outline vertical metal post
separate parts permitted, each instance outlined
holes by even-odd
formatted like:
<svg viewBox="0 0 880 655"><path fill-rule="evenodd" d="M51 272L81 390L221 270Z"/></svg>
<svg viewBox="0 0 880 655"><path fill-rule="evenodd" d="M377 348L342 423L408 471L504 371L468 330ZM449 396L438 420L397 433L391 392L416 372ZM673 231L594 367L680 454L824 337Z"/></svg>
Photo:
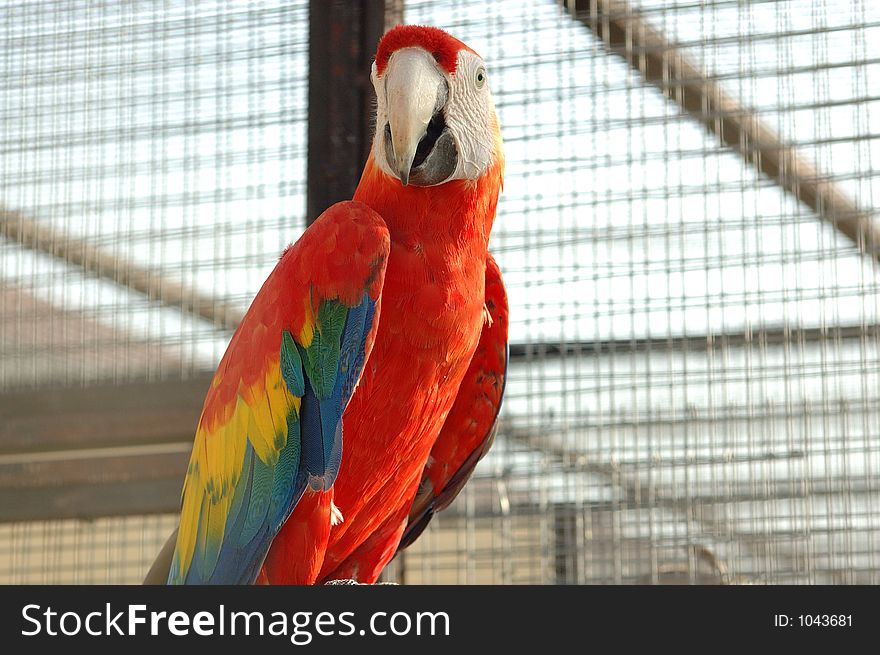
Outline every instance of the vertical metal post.
<svg viewBox="0 0 880 655"><path fill-rule="evenodd" d="M553 505L554 540L555 584L561 585L568 584L577 584L580 576L580 570L578 554L577 538L578 524L575 504L561 502Z"/></svg>
<svg viewBox="0 0 880 655"><path fill-rule="evenodd" d="M385 29L387 30L399 24L404 24L405 0L385 0Z"/></svg>
<svg viewBox="0 0 880 655"><path fill-rule="evenodd" d="M311 0L309 14L309 73L307 219L309 224L328 207L339 200L350 199L359 180L371 143L373 126L374 94L370 80L371 65L377 44L385 29L385 0Z"/></svg>
<svg viewBox="0 0 880 655"><path fill-rule="evenodd" d="M386 30L403 21L404 0L310 0L309 17L309 68L307 190L307 222L311 223L328 207L336 202L351 198L357 185L372 143L375 100L370 75L372 62L378 42ZM396 567L398 582L404 582L403 553L391 567Z"/></svg>

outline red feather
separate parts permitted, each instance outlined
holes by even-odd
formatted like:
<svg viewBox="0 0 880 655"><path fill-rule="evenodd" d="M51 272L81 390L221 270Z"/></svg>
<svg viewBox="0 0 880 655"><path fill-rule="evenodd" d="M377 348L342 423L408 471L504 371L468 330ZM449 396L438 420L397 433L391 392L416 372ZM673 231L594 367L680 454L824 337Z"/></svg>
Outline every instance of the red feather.
<svg viewBox="0 0 880 655"><path fill-rule="evenodd" d="M282 255L278 264L264 284L258 299L249 310L241 326L233 336L206 397L201 421L208 432L228 420L241 387L247 388L266 375L264 369L255 363L277 361L282 327L299 334L305 320L305 304L293 301L295 296L290 290L307 288L312 280L312 307L318 307L324 298L338 298L352 305L364 290L351 281L367 279L374 264L373 254L387 246L381 244L386 228L379 218L362 203L345 202L332 206L305 232L297 243L288 247ZM327 255L335 249L337 240L343 243L359 244L360 248L348 257L340 259ZM374 281L369 290L374 299L379 296Z"/></svg>
<svg viewBox="0 0 880 655"><path fill-rule="evenodd" d="M457 67L457 57L459 51L464 50L475 53L471 48L439 28L427 26L405 25L398 25L386 33L380 41L376 56L377 71L379 75L383 73L392 54L397 50L408 47L420 47L431 53L440 66L450 74L454 73Z"/></svg>
<svg viewBox="0 0 880 655"><path fill-rule="evenodd" d="M506 368L506 346L508 339L508 310L506 294L497 265L490 254L488 261L486 277L486 304L492 320L484 326L480 341L462 385L455 403L444 424L443 429L431 452L432 462L425 468L435 494L439 494L444 491L451 479L475 452L478 460L484 453L484 443L492 429L500 406ZM436 508L444 509L445 504Z"/></svg>
<svg viewBox="0 0 880 655"><path fill-rule="evenodd" d="M499 157L478 181L455 181L434 187L401 186L400 181L385 174L370 156L354 198L375 210L387 224L392 241L381 298L382 310L373 348L358 386L343 417L344 443L342 462L331 498L345 519L331 528L325 551L323 542L312 543L306 552L300 552L296 526L330 518L317 519L312 506L298 505L271 547L266 572L270 584L306 584L350 576L362 582L374 582L395 551L423 473L425 462L452 406L479 340L484 320L485 284L488 239L500 190L503 162ZM317 577L312 566L294 570L280 565L286 559L324 558Z"/></svg>
<svg viewBox="0 0 880 655"><path fill-rule="evenodd" d="M428 457L455 399L478 343L484 321L485 283L489 235L495 216L504 168L500 134L496 134L497 148L489 168L476 180L456 180L432 187L403 186L399 180L383 172L370 154L354 198L372 208L386 223L392 241L381 296L382 307L372 351L343 418L344 440L342 462L329 500L341 511L343 522L333 525L325 542L323 533L304 545L301 526L330 520L330 504L300 503L273 542L264 571L266 581L275 584L307 584L349 576L361 582L374 582L395 552ZM392 29L378 46L377 65L381 71L395 49L417 45L431 51L445 70L453 71L458 51L468 47L439 29L408 26ZM303 566L284 565L290 560L306 560Z"/></svg>

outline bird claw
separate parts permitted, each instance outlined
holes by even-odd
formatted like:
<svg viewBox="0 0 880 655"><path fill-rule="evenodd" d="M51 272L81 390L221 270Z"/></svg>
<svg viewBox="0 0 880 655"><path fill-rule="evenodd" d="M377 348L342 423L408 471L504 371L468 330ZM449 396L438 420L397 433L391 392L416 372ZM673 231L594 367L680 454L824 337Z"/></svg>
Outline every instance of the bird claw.
<svg viewBox="0 0 880 655"><path fill-rule="evenodd" d="M330 520L331 526L335 526L343 523L344 517L339 509L331 499L330 510Z"/></svg>
<svg viewBox="0 0 880 655"><path fill-rule="evenodd" d="M387 586L389 585L397 587L398 583L388 582L366 583L360 583L352 579L341 579L337 580L329 580L324 583L324 586Z"/></svg>
<svg viewBox="0 0 880 655"><path fill-rule="evenodd" d="M484 322L486 323L488 327L491 327L493 323L492 317L486 304L484 304L483 313Z"/></svg>

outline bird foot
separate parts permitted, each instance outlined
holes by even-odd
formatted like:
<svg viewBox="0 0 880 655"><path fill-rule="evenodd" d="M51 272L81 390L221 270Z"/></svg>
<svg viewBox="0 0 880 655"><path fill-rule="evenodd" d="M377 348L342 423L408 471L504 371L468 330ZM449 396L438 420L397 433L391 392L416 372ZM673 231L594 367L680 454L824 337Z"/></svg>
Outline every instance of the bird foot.
<svg viewBox="0 0 880 655"><path fill-rule="evenodd" d="M330 519L331 526L335 526L343 523L344 518L339 508L331 500L330 509L331 514Z"/></svg>
<svg viewBox="0 0 880 655"><path fill-rule="evenodd" d="M340 579L338 580L329 580L324 583L325 586L389 586L387 585L395 586L399 583L388 582L366 583L360 583L352 579Z"/></svg>

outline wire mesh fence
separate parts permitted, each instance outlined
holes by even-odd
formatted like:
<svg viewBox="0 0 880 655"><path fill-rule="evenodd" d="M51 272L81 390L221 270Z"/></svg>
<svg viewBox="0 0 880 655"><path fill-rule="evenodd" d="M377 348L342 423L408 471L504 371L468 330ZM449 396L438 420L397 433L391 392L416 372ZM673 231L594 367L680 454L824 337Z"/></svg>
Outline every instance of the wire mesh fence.
<svg viewBox="0 0 880 655"><path fill-rule="evenodd" d="M485 56L504 132L507 172L492 243L510 294L512 360L499 438L458 500L388 569L388 577L407 583L878 583L880 534L880 394L880 289L872 224L880 102L880 7L867 0L746 0L407 1L405 21L443 26ZM6 397L30 388L47 399L96 384L196 379L216 366L233 325L283 250L304 229L309 5L300 3L139 3L13 2L4 6L0 171L0 388ZM137 582L173 526L173 514L0 523L0 582ZM0 453L0 469L29 465L25 455ZM62 451L32 457L64 459Z"/></svg>

